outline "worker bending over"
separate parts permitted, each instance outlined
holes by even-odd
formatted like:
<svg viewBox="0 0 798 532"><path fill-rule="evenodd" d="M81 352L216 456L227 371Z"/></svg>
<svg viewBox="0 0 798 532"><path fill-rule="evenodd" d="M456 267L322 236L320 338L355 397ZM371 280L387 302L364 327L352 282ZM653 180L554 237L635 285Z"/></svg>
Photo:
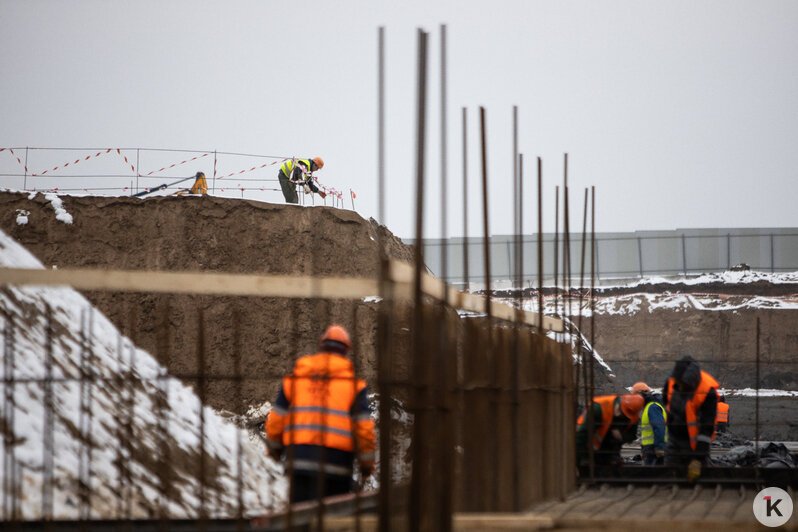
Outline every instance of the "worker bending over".
<svg viewBox="0 0 798 532"><path fill-rule="evenodd" d="M595 397L593 401L594 422L593 435L594 463L598 465L613 465L621 463L620 451L623 444L633 442L637 436L638 423L644 404L643 398L638 394L628 394L624 395L610 395ZM576 447L576 459L577 465L586 465L588 458L588 422L587 409L585 409L577 420Z"/></svg>
<svg viewBox="0 0 798 532"><path fill-rule="evenodd" d="M302 185L307 194L314 192L319 194L322 198L326 198L326 193L322 191L315 185L313 177L313 172L324 167L324 161L319 157L311 159L292 159L287 161L282 164L278 173L278 178L286 203L298 204L298 197L296 189L296 185Z"/></svg>
<svg viewBox="0 0 798 532"><path fill-rule="evenodd" d="M700 476L702 464L706 463L710 452L710 444L714 436L714 431L717 408L717 394L718 382L709 374L701 370L698 363L691 356L683 356L676 362L671 376L664 385L664 404L667 414L668 440L665 451L665 465L688 465L687 479L692 483Z"/></svg>
<svg viewBox="0 0 798 532"><path fill-rule="evenodd" d="M300 502L348 492L352 489L354 460L357 458L362 479L372 474L374 467L375 438L366 382L355 377L353 364L346 356L351 347L350 335L340 325L331 325L319 340L320 352L299 357L291 373L283 379L277 398L265 424L265 430L269 455L278 460L287 454L287 468L291 479L290 502Z"/></svg>
<svg viewBox="0 0 798 532"><path fill-rule="evenodd" d="M644 465L664 465L664 449L667 441L666 418L665 410L662 404L662 395L653 392L645 382L638 382L633 385L632 391L644 397L645 405L642 412L640 424L641 436L641 451Z"/></svg>

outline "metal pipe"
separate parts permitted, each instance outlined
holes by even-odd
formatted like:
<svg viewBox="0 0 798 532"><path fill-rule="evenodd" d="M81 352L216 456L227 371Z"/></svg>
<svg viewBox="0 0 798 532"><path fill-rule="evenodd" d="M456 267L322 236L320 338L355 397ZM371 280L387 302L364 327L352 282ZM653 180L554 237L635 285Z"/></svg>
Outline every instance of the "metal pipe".
<svg viewBox="0 0 798 532"><path fill-rule="evenodd" d="M45 355L45 372L43 400L45 413L43 423L43 457L42 480L42 520L48 521L53 519L53 496L54 432L54 409L52 376L53 364L53 336L52 307L47 303L45 307L46 346Z"/></svg>
<svg viewBox="0 0 798 532"><path fill-rule="evenodd" d="M559 286L558 270L559 252L558 248L559 246L559 186L555 186L555 222L554 245L554 273L553 271L554 279L554 294L555 298L554 315L558 314L559 310L558 306L559 296L558 286Z"/></svg>

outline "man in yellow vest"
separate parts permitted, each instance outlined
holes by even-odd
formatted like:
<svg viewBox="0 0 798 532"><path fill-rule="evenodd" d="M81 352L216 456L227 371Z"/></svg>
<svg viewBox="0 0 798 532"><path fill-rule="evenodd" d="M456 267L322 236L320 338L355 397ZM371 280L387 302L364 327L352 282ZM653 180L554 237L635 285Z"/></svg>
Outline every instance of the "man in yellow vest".
<svg viewBox="0 0 798 532"><path fill-rule="evenodd" d="M667 440L666 420L667 416L663 407L661 394L655 394L645 382L636 382L632 388L633 393L637 393L643 397L645 404L641 417L640 427L641 431L641 450L644 465L663 465L665 448Z"/></svg>
<svg viewBox="0 0 798 532"><path fill-rule="evenodd" d="M717 395L718 382L709 374L701 370L698 363L691 356L683 356L676 362L671 377L665 382L663 403L666 409L667 419L668 440L665 451L665 465L688 465L687 480L693 482L700 476L702 465L709 459L710 446L714 433L718 394Z"/></svg>
<svg viewBox="0 0 798 532"><path fill-rule="evenodd" d="M321 169L324 165L322 158L318 157L311 159L292 159L287 161L282 164L278 173L278 180L281 186L282 192L287 203L298 204L298 197L296 189L296 185L302 185L308 195L312 192L319 194L322 198L326 198L326 193L320 190L314 182L313 176L313 172Z"/></svg>

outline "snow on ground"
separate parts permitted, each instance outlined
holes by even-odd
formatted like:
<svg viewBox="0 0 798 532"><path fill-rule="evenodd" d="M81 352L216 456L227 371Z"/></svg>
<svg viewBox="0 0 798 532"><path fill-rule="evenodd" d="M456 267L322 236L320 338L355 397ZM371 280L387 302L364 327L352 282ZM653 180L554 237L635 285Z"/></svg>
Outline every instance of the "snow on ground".
<svg viewBox="0 0 798 532"><path fill-rule="evenodd" d="M138 349L81 295L72 289L28 286L0 288L3 361L2 378L17 381L3 386L2 423L11 429L0 445L3 500L10 501L15 490L16 516L34 520L48 515L62 519L81 518L80 480L90 482L90 518L126 518L128 509L119 496L130 501L129 516L140 517L159 516L159 508L166 508L172 518L196 518L201 495L208 516L236 516L240 479L245 512L250 515L264 512L282 504L286 487L279 464L266 457L261 441L200 404L194 392L179 381L167 378L165 371L148 352ZM0 230L0 267L43 268L37 259ZM204 489L198 479L199 448L203 440L209 477ZM164 471L172 476L168 500L163 500L161 491ZM52 492L44 474L48 456L52 456ZM51 308L51 343L48 339L46 307ZM94 379L80 379L82 368L91 368ZM51 374L47 373L48 342L50 346ZM50 424L44 405L51 400ZM9 459L13 459L14 471L9 471ZM92 446L81 445L81 440L90 441ZM200 430L202 412L205 428Z"/></svg>
<svg viewBox="0 0 798 532"><path fill-rule="evenodd" d="M62 200L54 193L46 193L45 196L46 200L49 201L56 214L56 219L63 222L67 224L73 224L73 219L71 214L69 214L63 206Z"/></svg>

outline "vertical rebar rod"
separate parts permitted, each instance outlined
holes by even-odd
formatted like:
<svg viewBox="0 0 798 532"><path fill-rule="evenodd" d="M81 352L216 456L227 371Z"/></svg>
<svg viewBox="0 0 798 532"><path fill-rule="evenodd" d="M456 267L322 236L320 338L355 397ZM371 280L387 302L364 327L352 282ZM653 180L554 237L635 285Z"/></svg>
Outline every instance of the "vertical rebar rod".
<svg viewBox="0 0 798 532"><path fill-rule="evenodd" d="M126 497L124 502L125 506L125 519L131 520L133 512L133 500L134 488L132 480L132 471L131 464L133 460L134 421L135 397L134 368L136 368L136 345L137 317L136 306L130 308L128 337L129 341L128 361L125 373L125 388L126 392L125 411L125 437L126 464L123 470L125 475Z"/></svg>
<svg viewBox="0 0 798 532"><path fill-rule="evenodd" d="M358 322L357 315L358 303L352 300L351 305L351 311L350 326L352 345L350 350L353 369L353 377L351 381L353 397L357 397L360 372L359 348L360 336L357 326ZM360 478L358 483L355 484L354 489L355 498L354 500L355 532L361 532L361 494L364 479ZM361 452L357 446L358 442L354 433L353 435L356 456Z"/></svg>
<svg viewBox="0 0 798 532"><path fill-rule="evenodd" d="M558 248L559 244L559 186L555 186L555 222L554 245L553 255L554 259L554 270L553 274L554 278L554 316L558 315L559 311L559 283L558 272L559 252Z"/></svg>
<svg viewBox="0 0 798 532"><path fill-rule="evenodd" d="M485 108L480 106L480 124L482 168L483 220L483 242L485 277L485 303L488 343L490 349L493 345L493 325L492 321L491 296L490 243L489 233L487 160L486 123ZM491 444L491 450L490 455L493 460L491 493L492 491L492 501L488 507L493 511L497 511L499 498L499 477L498 466L499 462L498 447L498 432L494 432L493 436L490 440ZM498 359L494 356L490 380L490 386L493 391L491 395L491 407L495 410L497 406L497 369Z"/></svg>
<svg viewBox="0 0 798 532"><path fill-rule="evenodd" d="M437 332L439 339L439 349L435 359L437 363L436 379L438 383L436 403L439 407L440 422L438 426L438 436L436 460L440 466L438 472L439 517L436 528L444 532L452 530L452 499L453 483L452 450L454 446L450 424L451 413L448 408L448 379L447 374L449 347L449 321L447 317L446 308L448 304L448 286L444 285L443 297L439 308L442 326ZM448 283L449 276L448 267L448 233L447 220L448 216L446 196L445 192L448 188L447 97L447 27L443 23L440 27L441 33L440 65L441 85L440 99L441 113L441 236L442 240L441 253L441 278Z"/></svg>
<svg viewBox="0 0 798 532"><path fill-rule="evenodd" d="M538 311L539 315L538 320L538 332L542 334L543 328L543 315L544 311L543 306L543 250L543 212L542 173L542 161L541 157L537 157L537 167L538 171L537 176L538 206L538 233L537 237L538 251Z"/></svg>
<svg viewBox="0 0 798 532"><path fill-rule="evenodd" d="M756 362L755 367L756 377L755 418L755 471L757 484L759 484L760 467L759 466L759 447L760 433L759 429L760 393L760 319L757 315L756 322L756 335L755 348Z"/></svg>
<svg viewBox="0 0 798 532"><path fill-rule="evenodd" d="M462 147L463 181L463 264L464 290L469 291L469 268L468 245L468 189L467 136L467 110L464 106L462 109Z"/></svg>
<svg viewBox="0 0 798 532"><path fill-rule="evenodd" d="M519 337L520 331L519 313L523 308L523 254L522 250L523 220L523 154L518 154L517 189L518 199L516 203L518 207L517 212L516 237L516 278L518 287L517 310L514 321L514 328L512 370L511 448L512 458L512 492L513 496L512 507L515 512L520 511L520 487L518 425L519 421L519 367L520 345Z"/></svg>
<svg viewBox="0 0 798 532"><path fill-rule="evenodd" d="M90 494L91 456L91 400L92 388L90 375L92 366L90 359L90 349L89 344L92 333L90 323L92 314L90 306L81 312L81 325L80 384L79 431L80 435L79 470L79 515L81 520L90 520L91 508Z"/></svg>
<svg viewBox="0 0 798 532"><path fill-rule="evenodd" d="M123 519L124 508L123 508L125 484L125 465L127 462L124 455L125 446L121 442L125 441L124 428L124 416L120 414L119 418L115 418L117 422L116 427L116 441L120 442L116 447L117 482L116 517L119 520ZM117 349L116 353L117 357L116 388L117 399L121 409L126 404L124 392L124 363L123 359L124 343L121 331L118 331L117 338Z"/></svg>
<svg viewBox="0 0 798 532"><path fill-rule="evenodd" d="M197 341L197 388L199 404L199 469L198 473L199 481L199 491L198 495L199 505L199 519L202 524L207 517L205 508L206 500L206 486L207 480L206 476L205 427L206 380L206 367L204 310L199 307L197 319L198 320Z"/></svg>
<svg viewBox="0 0 798 532"><path fill-rule="evenodd" d="M17 520L17 508L16 464L14 443L15 437L15 409L14 392L16 388L15 377L15 365L14 324L12 315L3 308L3 314L5 319L4 338L4 399L3 420L5 428L3 433L4 439L3 498L3 520Z"/></svg>
<svg viewBox="0 0 798 532"><path fill-rule="evenodd" d="M588 204L588 189L585 187L584 202L581 250L581 268L579 290L579 305L578 328L579 332L578 345L578 354L577 358L578 362L575 373L575 407L574 412L578 409L579 400L580 368L584 378L585 396L587 393L587 383L586 350L582 341L583 311L583 301L585 277L585 265L586 243L587 226Z"/></svg>
<svg viewBox="0 0 798 532"><path fill-rule="evenodd" d="M54 450L53 446L54 440L54 426L53 377L52 373L53 367L53 335L52 312L50 305L46 304L45 312L46 328L45 369L44 387L43 454L42 483L42 519L49 522L53 517L53 478Z"/></svg>
<svg viewBox="0 0 798 532"><path fill-rule="evenodd" d="M213 173L213 178L212 193L215 194L215 183L217 175L217 152L218 151L214 150L214 154Z"/></svg>
<svg viewBox="0 0 798 532"><path fill-rule="evenodd" d="M518 196L519 184L518 186L519 174L518 168L519 164L518 143L518 108L515 104L512 109L513 144L513 186L512 190L513 202L513 219L514 227L513 234L517 235L519 231L517 226L519 218L519 205L520 197ZM516 276L511 275L510 278L514 282ZM520 290L520 285L515 287ZM517 259L514 264L517 266Z"/></svg>
<svg viewBox="0 0 798 532"><path fill-rule="evenodd" d="M389 310L388 261L385 255L382 229L378 233L379 294L380 298L378 313L377 350L379 405L379 445L380 467L379 475L380 487L378 498L378 523L380 532L390 532L391 498L392 493L391 456L391 381L390 330ZM385 224L385 115L384 111L385 103L384 73L385 67L385 28L381 26L378 30L378 164L377 172L378 204L378 217L380 224Z"/></svg>
<svg viewBox="0 0 798 532"><path fill-rule="evenodd" d="M237 305L234 309L232 318L233 322L233 372L235 387L235 400L238 410L237 414L242 415L246 412L247 406L243 398L242 389L244 382L241 366L242 353L241 346L241 318L239 308ZM243 447L239 431L236 431L236 475L237 509L236 513L237 525L237 530L242 531L246 525L244 518L243 481Z"/></svg>
<svg viewBox="0 0 798 532"><path fill-rule="evenodd" d="M440 60L441 64L440 79L441 89L440 96L441 116L440 114L441 126L441 191L440 196L441 202L440 206L441 210L441 237L442 241L441 250L441 277L445 282L448 280L447 225L447 198L445 193L447 189L447 112L446 99L447 95L446 70L446 24L440 25L441 35L441 51ZM446 296L447 291L444 291L444 299Z"/></svg>
<svg viewBox="0 0 798 532"><path fill-rule="evenodd" d="M563 313L567 316L569 331L568 343L571 354L575 335L573 330L572 289L572 272L570 238L570 215L568 175L568 154L564 153L564 176L563 187L564 191L563 218L563 288L568 299L564 301ZM559 415L556 420L557 424L557 434L564 434L564 415ZM562 406L565 391L563 377L560 373L559 402ZM563 496L565 483L563 482L558 485L558 492ZM564 462L557 464L559 471L564 471ZM559 463L564 458L561 452L556 455ZM565 305L567 302L567 311Z"/></svg>
<svg viewBox="0 0 798 532"><path fill-rule="evenodd" d="M170 299L166 299L160 311L160 322L158 328L158 334L156 338L156 349L161 365L158 369L156 413L157 411L158 432L160 441L158 458L159 462L158 489L160 497L158 511L158 530L163 531L168 530L169 506L168 500L170 489L171 457L169 431L169 382L168 369L170 365L170 326L169 322L170 310Z"/></svg>
<svg viewBox="0 0 798 532"><path fill-rule="evenodd" d="M423 234L424 177L426 113L427 33L419 28L417 32L418 44L416 147L416 230L415 263L413 287L414 314L413 319L413 379L417 386L422 386L423 371L422 363L423 357L423 319L421 279L424 266L422 240ZM424 440L424 423L427 416L422 414L420 398L416 397L413 405L414 419L412 444L413 448L410 499L408 510L408 525L411 530L420 530L423 494L424 451L426 447ZM426 395L427 389L423 386L420 391Z"/></svg>
<svg viewBox="0 0 798 532"><path fill-rule="evenodd" d="M591 253L591 316L590 339L591 349L589 355L589 379L590 383L588 396L586 399L586 405L589 412L593 413L593 397L595 393L594 382L594 356L593 352L595 344L595 270L594 260L596 256L592 248ZM591 247L595 246L596 242L595 235L595 187L591 186ZM593 446L589 443L588 448L590 475L590 480L592 484L595 480L595 472ZM588 415L588 442L593 442L594 426L594 420L592 415Z"/></svg>

